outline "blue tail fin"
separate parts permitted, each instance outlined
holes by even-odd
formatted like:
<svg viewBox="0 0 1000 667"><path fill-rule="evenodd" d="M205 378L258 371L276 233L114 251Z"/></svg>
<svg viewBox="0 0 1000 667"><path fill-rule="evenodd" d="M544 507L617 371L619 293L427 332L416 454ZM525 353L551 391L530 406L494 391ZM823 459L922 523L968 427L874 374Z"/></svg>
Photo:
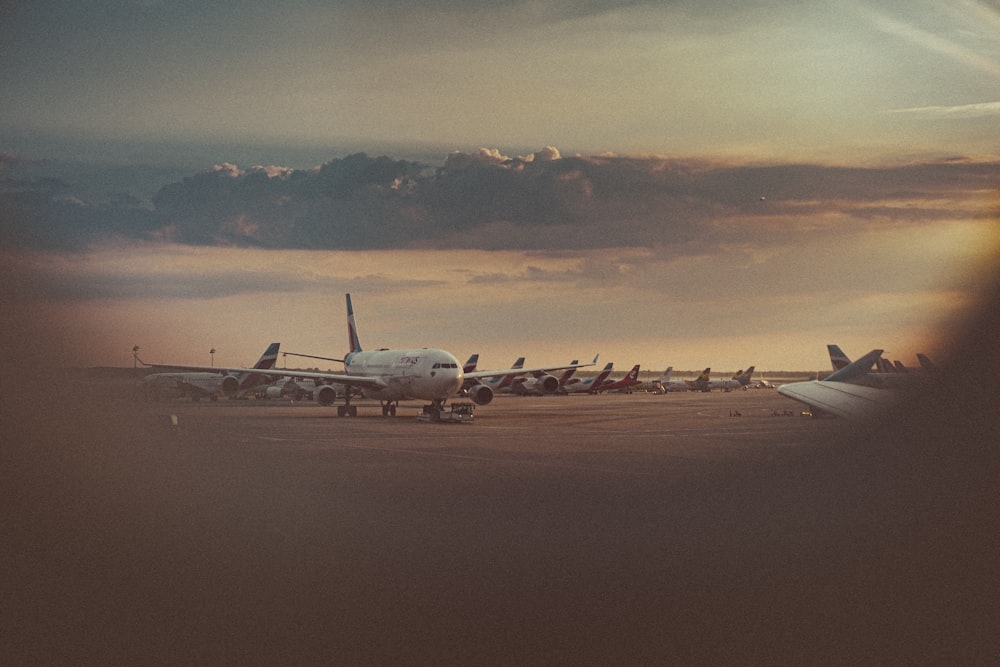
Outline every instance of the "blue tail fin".
<svg viewBox="0 0 1000 667"><path fill-rule="evenodd" d="M349 347L349 354L360 352L362 348L359 340L350 293L346 293L347 316Z"/></svg>

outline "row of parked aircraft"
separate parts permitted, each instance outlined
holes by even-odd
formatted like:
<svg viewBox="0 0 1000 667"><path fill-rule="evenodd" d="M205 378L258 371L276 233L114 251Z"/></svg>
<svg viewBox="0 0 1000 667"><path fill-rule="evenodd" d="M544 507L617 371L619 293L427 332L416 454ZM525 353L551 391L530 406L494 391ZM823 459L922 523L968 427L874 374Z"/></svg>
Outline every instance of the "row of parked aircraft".
<svg viewBox="0 0 1000 667"><path fill-rule="evenodd" d="M647 387L638 378L640 366L636 364L623 378L612 380L613 363L608 363L598 375L590 378L573 377L577 369L596 365L598 357L583 365L576 360L564 365L525 368L522 356L509 369L482 371L477 369L479 354L473 354L463 366L450 352L438 349L363 350L358 336L351 296L346 294L349 353L342 359L294 353L285 354L344 363L345 371L341 373L281 369L275 368L280 344L272 342L252 368L211 367L170 364L142 364L154 368L169 368L176 372L156 373L145 378L143 388L148 395L179 394L196 398L237 397L259 392L274 398L287 395L310 396L320 404L331 405L342 399L338 416L355 416L358 410L350 401L357 395L379 400L385 416L395 415L399 400L428 400L423 412L436 419L444 412L446 401L457 396L467 398L477 405L488 405L496 393L507 392L518 394L593 393L636 390L642 387L655 392L728 390L749 387L754 367L739 372L731 379L711 380L709 367L695 380L671 380L672 366Z"/></svg>
<svg viewBox="0 0 1000 667"><path fill-rule="evenodd" d="M896 403L898 399L898 390L926 379L928 374L936 372L936 367L924 353L916 355L921 367L920 371L909 369L899 361L890 362L883 357L884 349L875 349L853 362L836 344L827 345L833 372L821 380L790 383L778 387L778 392L807 405L814 416L832 415L850 418L867 418Z"/></svg>

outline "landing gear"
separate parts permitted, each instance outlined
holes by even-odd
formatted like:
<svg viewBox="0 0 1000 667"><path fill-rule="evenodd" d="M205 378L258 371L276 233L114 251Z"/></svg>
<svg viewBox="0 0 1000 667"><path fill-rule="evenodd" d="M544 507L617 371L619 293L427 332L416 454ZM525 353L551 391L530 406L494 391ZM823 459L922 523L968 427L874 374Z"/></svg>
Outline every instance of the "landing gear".
<svg viewBox="0 0 1000 667"><path fill-rule="evenodd" d="M395 417L397 409L398 402L394 401L387 402L382 402L381 404L383 417Z"/></svg>
<svg viewBox="0 0 1000 667"><path fill-rule="evenodd" d="M348 386L345 396L345 404L337 407L337 411L338 417L342 417L346 416L353 417L357 417L357 407L350 404L351 394L350 389Z"/></svg>

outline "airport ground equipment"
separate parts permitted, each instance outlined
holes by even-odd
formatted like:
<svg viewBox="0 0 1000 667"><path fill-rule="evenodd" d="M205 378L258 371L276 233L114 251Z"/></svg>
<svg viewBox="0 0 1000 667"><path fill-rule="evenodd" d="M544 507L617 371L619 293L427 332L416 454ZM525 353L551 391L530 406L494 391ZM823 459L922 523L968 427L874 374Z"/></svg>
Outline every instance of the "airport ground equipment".
<svg viewBox="0 0 1000 667"><path fill-rule="evenodd" d="M474 421L475 404L471 402L460 402L452 404L446 408L440 409L434 405L425 405L422 411L417 417L418 421L430 422L453 423L462 423Z"/></svg>

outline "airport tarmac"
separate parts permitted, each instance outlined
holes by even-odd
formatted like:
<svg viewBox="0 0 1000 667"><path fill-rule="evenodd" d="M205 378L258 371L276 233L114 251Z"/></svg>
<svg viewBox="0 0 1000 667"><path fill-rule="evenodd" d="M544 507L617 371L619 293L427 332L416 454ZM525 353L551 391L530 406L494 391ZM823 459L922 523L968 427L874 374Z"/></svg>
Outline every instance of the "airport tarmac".
<svg viewBox="0 0 1000 667"><path fill-rule="evenodd" d="M419 402L402 403L396 418L383 418L377 402L358 400L359 418L337 418L335 408L319 406L309 402L238 401L162 404L147 408L151 413L176 413L183 438L213 437L224 423L223 434L247 446L278 451L351 449L392 454L394 461L416 456L442 458L438 465L448 466L455 457L510 467L546 465L619 474L654 475L697 460L733 461L767 457L789 445L807 446L823 428L823 421L802 417L799 405L769 389L724 393L655 395L642 393L601 395L528 397L498 395L491 404L477 408L475 421L464 424L418 423Z"/></svg>
<svg viewBox="0 0 1000 667"><path fill-rule="evenodd" d="M90 392L78 387L53 420L37 396L23 399L33 410L17 424L32 445L17 465L19 521L11 524L10 570L21 582L7 590L20 632L6 654L18 662L352 664L574 664L922 662L927 656L977 659L996 646L992 614L962 605L969 584L940 565L969 559L968 538L982 527L983 509L955 491L946 462L899 457L897 448L872 445L873 425L801 417L799 405L769 389L706 394L498 397L469 424L418 423L419 404L402 405L396 418L383 418L376 403L360 400L358 418L338 418L334 409L314 405L249 401L142 403L125 392ZM966 636L934 654L934 637ZM971 567L991 567L996 557L974 561ZM971 476L968 489L989 481Z"/></svg>

